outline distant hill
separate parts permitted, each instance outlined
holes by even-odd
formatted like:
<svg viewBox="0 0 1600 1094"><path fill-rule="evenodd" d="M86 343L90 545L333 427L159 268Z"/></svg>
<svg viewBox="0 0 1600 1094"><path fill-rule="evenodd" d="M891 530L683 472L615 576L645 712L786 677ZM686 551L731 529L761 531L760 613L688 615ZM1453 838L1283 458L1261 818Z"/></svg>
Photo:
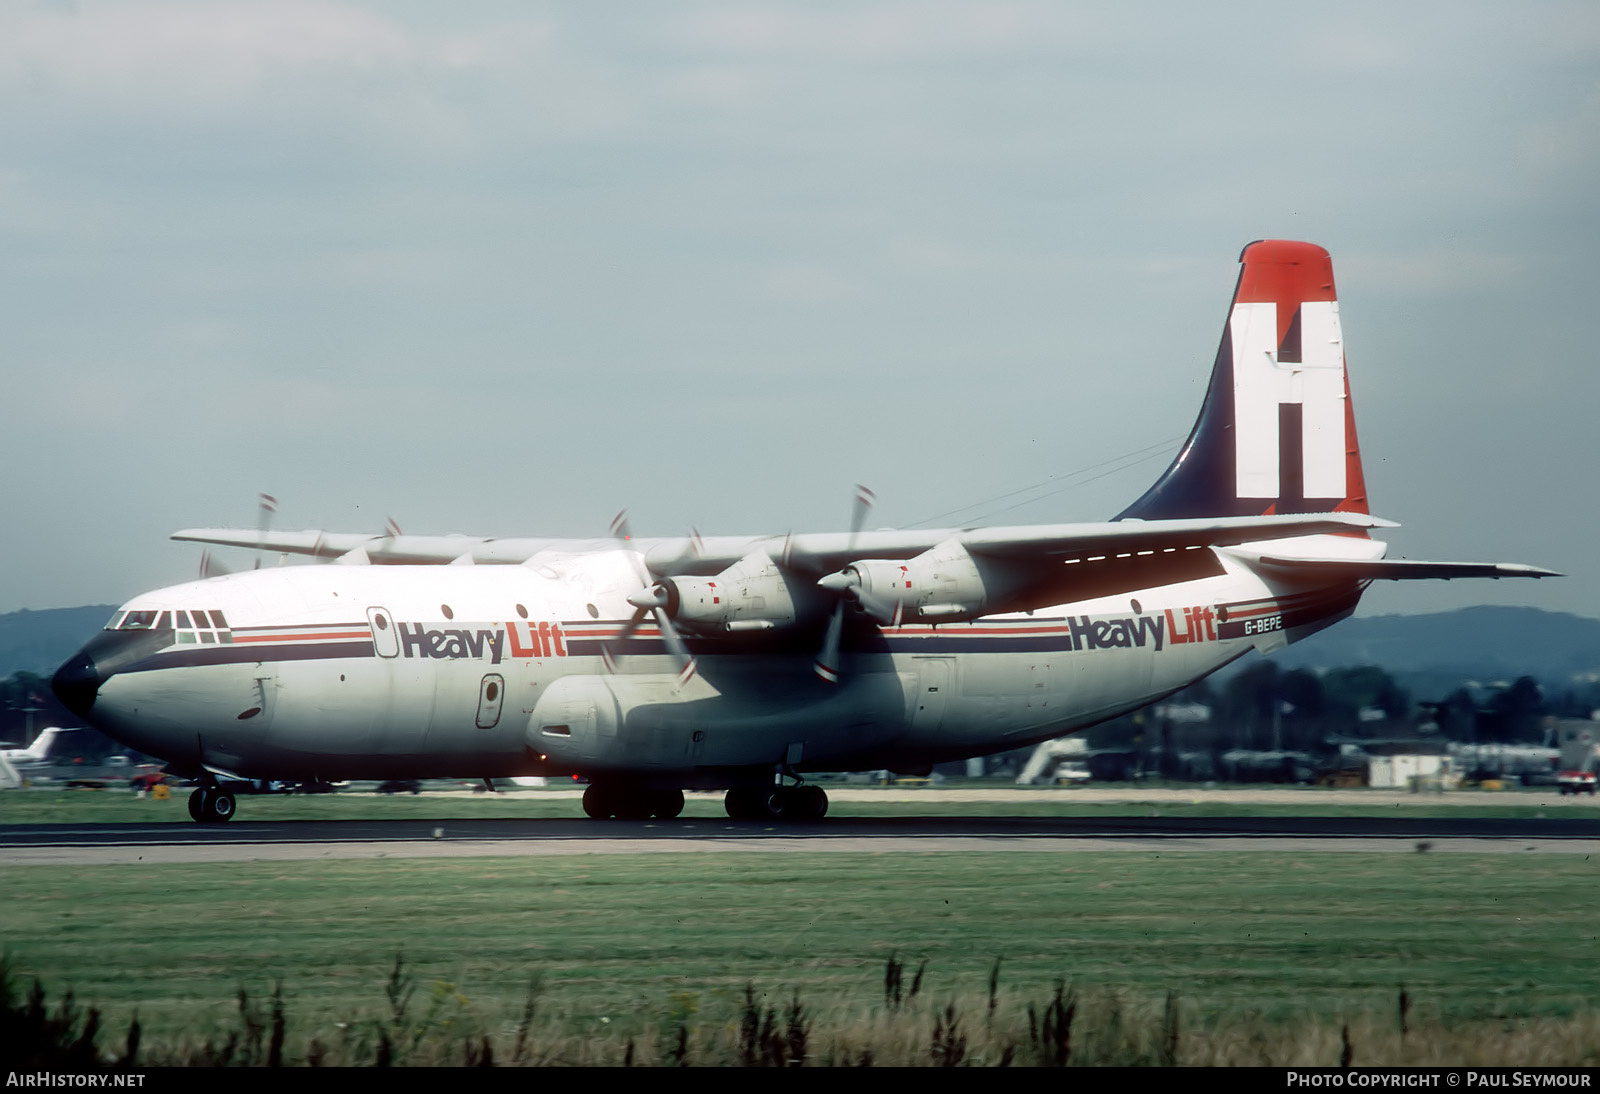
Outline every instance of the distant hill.
<svg viewBox="0 0 1600 1094"><path fill-rule="evenodd" d="M1380 666L1393 674L1425 674L1491 681L1530 675L1552 685L1600 671L1600 620L1531 608L1486 606L1422 615L1387 615L1347 620L1272 656L1280 667L1328 668L1368 664Z"/></svg>
<svg viewBox="0 0 1600 1094"><path fill-rule="evenodd" d="M29 672L41 675L50 675L105 624L115 610L116 605L94 605L83 607L14 612L0 615L0 680L20 672Z"/></svg>

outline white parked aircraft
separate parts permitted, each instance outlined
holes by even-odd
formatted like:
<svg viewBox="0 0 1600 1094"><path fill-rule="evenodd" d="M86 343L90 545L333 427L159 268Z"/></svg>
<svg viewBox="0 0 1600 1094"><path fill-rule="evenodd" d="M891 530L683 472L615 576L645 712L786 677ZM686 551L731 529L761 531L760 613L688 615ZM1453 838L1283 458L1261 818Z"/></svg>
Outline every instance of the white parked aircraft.
<svg viewBox="0 0 1600 1094"><path fill-rule="evenodd" d="M75 730L56 727L48 727L43 729L31 744L25 747L0 748L0 760L22 767L33 767L45 764L49 758L58 741L64 739Z"/></svg>
<svg viewBox="0 0 1600 1094"><path fill-rule="evenodd" d="M53 679L63 703L114 738L201 782L189 805L196 820L225 820L234 813L231 779L311 780L585 775L584 809L592 817L678 816L685 788L724 789L732 817L820 819L828 801L807 773L867 769L925 772L933 763L1012 749L1081 729L1167 695L1254 649L1268 653L1348 616L1373 579L1554 576L1534 566L1389 560L1371 530L1396 526L1370 516L1347 383L1340 320L1328 252L1312 244L1267 240L1248 245L1204 405L1191 435L1161 479L1111 523L861 532L870 495L860 494L851 532L633 540L620 523L610 540L501 539L207 529L177 532L175 539L307 555L345 565L284 567L209 578L136 596Z"/></svg>
<svg viewBox="0 0 1600 1094"><path fill-rule="evenodd" d="M60 742L79 731L57 727L47 727L41 731L37 738L27 747L0 747L0 789L18 788L24 785L26 777L49 764L52 753Z"/></svg>

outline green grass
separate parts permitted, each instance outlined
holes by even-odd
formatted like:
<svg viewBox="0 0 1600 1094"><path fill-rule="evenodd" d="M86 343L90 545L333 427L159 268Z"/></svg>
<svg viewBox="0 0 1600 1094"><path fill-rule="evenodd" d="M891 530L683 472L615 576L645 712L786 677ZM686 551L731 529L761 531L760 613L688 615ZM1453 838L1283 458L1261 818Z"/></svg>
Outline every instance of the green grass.
<svg viewBox="0 0 1600 1094"><path fill-rule="evenodd" d="M1403 983L1420 1024L1511 1023L1593 1016L1600 1003L1592 971L1600 957L1600 863L1581 856L1156 853L830 854L733 852L660 854L8 869L1 940L16 972L103 1008L109 1030L122 1030L136 1011L148 1046L193 1041L236 1021L239 988L260 1001L282 982L292 1047L356 1030L369 1039L391 1010L384 992L399 952L416 987L409 1020L428 1030L481 1030L504 1047L537 979L540 1018L580 1040L651 1044L679 1024L701 1039L737 1026L744 986L753 983L764 1005L787 1004L795 991L815 1010L870 1016L882 1002L885 963L895 954L911 974L926 961L922 993L928 1008L959 998L974 1023L996 959L1001 959L1000 1004L1019 1024L1025 1004L1044 1005L1059 979L1141 1008L1174 992L1192 1025L1245 1020L1285 1030L1310 1021L1323 1031L1393 1013Z"/></svg>

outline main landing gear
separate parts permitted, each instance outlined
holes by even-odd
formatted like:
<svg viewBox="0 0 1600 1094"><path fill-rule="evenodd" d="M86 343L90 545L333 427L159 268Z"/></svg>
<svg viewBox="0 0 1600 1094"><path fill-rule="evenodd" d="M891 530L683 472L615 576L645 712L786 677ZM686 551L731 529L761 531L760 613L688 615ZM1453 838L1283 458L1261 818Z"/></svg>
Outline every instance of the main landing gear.
<svg viewBox="0 0 1600 1094"><path fill-rule="evenodd" d="M826 793L819 787L808 783L796 786L770 787L736 787L728 791L725 797L725 809L729 817L736 820L775 820L805 822L820 821L826 814L829 802Z"/></svg>
<svg viewBox="0 0 1600 1094"><path fill-rule="evenodd" d="M236 809L236 802L233 794L214 786L202 786L193 791L188 800L188 810L192 819L200 823L221 823L229 821L234 816Z"/></svg>
<svg viewBox="0 0 1600 1094"><path fill-rule="evenodd" d="M823 819L829 807L828 797L821 787L809 784L786 786L740 786L727 791L724 804L728 816L735 820L758 821L815 822ZM684 793L677 789L659 789L625 783L598 782L588 785L581 804L588 817L599 820L614 818L623 820L672 819L680 816L684 807ZM191 812L197 807L191 799Z"/></svg>
<svg viewBox="0 0 1600 1094"><path fill-rule="evenodd" d="M582 805L585 812L591 819L608 819L613 817L624 820L671 819L680 816L684 806L683 791L676 789L665 790L611 783L592 783L584 792Z"/></svg>

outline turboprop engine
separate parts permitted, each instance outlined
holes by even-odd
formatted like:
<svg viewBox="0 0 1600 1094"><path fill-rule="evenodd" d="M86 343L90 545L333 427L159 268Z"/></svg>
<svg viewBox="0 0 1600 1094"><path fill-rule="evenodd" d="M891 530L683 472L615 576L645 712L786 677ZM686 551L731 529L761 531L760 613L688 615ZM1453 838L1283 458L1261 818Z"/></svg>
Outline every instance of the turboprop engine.
<svg viewBox="0 0 1600 1094"><path fill-rule="evenodd" d="M672 620L686 629L703 633L770 630L790 626L823 610L816 594L781 568L764 552L754 552L712 577L683 576L664 578L658 583L666 593L665 610Z"/></svg>
<svg viewBox="0 0 1600 1094"><path fill-rule="evenodd" d="M882 624L902 622L945 622L967 620L994 611L997 602L1015 591L1015 583L994 563L974 557L957 538L951 538L908 560L865 559L856 561L817 582L821 587L855 600L866 613Z"/></svg>

